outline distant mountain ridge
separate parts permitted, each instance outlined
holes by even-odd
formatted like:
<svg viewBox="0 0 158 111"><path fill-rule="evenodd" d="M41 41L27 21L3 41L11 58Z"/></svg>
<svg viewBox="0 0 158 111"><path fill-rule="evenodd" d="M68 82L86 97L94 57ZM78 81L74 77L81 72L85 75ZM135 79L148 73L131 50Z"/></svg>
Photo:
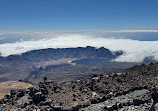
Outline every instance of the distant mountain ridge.
<svg viewBox="0 0 158 111"><path fill-rule="evenodd" d="M103 47L99 48L92 47L90 46L86 46L88 47L67 48L58 48L56 49L52 48L36 50L29 51L25 53L23 53L19 55L12 55L5 57L0 56L0 81L15 80L21 79L36 82L40 81L40 77L41 79L44 75L50 78L48 79L60 81L73 79L77 79L81 78L88 77L94 74L107 73L109 73L119 71L128 67L130 67L134 65L130 63L124 64L120 63L116 63L111 60L113 60L118 57L124 53L123 51L119 51L113 52Z"/></svg>
<svg viewBox="0 0 158 111"><path fill-rule="evenodd" d="M83 58L104 58L113 59L123 54L123 51L120 51L112 52L109 50L103 47L97 49L97 48L89 46L85 47L69 48L58 48L56 49L52 48L36 50L29 51L25 53L23 53L20 55L11 55L7 57L1 57L0 60L16 61L19 60L17 61L22 61L24 60L28 62L34 62L45 61L54 59L71 58L80 58L78 59Z"/></svg>

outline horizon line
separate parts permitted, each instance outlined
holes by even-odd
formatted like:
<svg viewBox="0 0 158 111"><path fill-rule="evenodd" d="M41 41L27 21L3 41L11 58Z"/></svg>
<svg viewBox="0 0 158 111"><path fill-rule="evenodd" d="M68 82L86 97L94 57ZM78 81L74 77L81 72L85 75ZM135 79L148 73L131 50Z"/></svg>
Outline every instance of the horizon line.
<svg viewBox="0 0 158 111"><path fill-rule="evenodd" d="M132 32L130 33L135 32L158 32L158 30L16 30L12 31L14 30L10 31L2 31L0 30L1 33L4 33L2 32L7 33L8 32L13 33L17 33L22 32L20 33L25 32L92 32L90 31L99 32Z"/></svg>

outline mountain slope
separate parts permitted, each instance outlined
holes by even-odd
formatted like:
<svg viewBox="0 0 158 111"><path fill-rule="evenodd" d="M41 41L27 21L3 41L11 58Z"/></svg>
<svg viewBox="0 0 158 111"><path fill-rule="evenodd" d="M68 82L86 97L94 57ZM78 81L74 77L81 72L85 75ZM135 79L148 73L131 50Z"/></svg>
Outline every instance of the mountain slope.
<svg viewBox="0 0 158 111"><path fill-rule="evenodd" d="M36 62L52 60L56 59L69 58L79 58L77 59L82 58L104 58L113 59L123 54L123 52L122 51L112 52L109 50L103 47L97 49L97 48L89 46L85 47L84 49L84 47L72 48L59 48L55 49L51 48L47 49L35 50L24 53L20 55L11 55L5 58L2 58L1 56L1 61L5 60L12 61L21 61Z"/></svg>
<svg viewBox="0 0 158 111"><path fill-rule="evenodd" d="M0 57L0 81L15 80L13 81L20 79L27 81L35 82L38 83L41 79L42 77L46 76L51 80L56 80L59 82L65 81L69 81L75 79L80 79L85 77L89 77L95 74L110 73L120 71L123 69L130 67L136 64L137 63L122 63L111 61L114 59L118 57L124 53L122 51L112 52L111 51L107 49L102 47L98 48L87 46L88 47L68 48L50 49L52 48L47 49L35 50L24 53L20 55L13 55L6 57Z"/></svg>
<svg viewBox="0 0 158 111"><path fill-rule="evenodd" d="M0 101L0 108L4 110L7 108L15 110L19 109L26 110L40 109L47 110L57 110L57 111L61 110L65 111L69 110L78 111L76 110L85 111L96 111L98 107L102 109L99 110L112 111L118 110L120 111L137 110L146 111L151 110L149 111L154 111L155 108L157 108L158 96L158 63L154 63L147 65L135 66L129 69L127 69L119 73L115 73L111 75L102 75L98 76L96 75L90 78L86 78L81 80L73 81L69 83L64 83L58 84L53 81L48 81L44 77L44 81L39 83L37 88L30 88L26 90L20 90L15 91L16 93L5 96L5 98ZM23 91L23 95L20 97L16 95Z"/></svg>

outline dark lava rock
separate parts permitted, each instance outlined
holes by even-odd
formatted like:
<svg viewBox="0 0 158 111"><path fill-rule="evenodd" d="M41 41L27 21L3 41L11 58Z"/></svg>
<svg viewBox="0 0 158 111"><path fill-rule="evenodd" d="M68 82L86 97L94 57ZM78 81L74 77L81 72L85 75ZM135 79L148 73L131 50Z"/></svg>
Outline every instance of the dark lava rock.
<svg viewBox="0 0 158 111"><path fill-rule="evenodd" d="M34 103L37 104L41 102L41 101L45 101L46 98L45 97L42 93L43 92L39 92L35 93L35 94L32 98Z"/></svg>
<svg viewBox="0 0 158 111"><path fill-rule="evenodd" d="M36 88L32 87L27 90L29 90L29 94L32 98L33 94L34 96L36 92L37 93L39 90Z"/></svg>
<svg viewBox="0 0 158 111"><path fill-rule="evenodd" d="M144 103L145 101L137 99L134 99L133 101L133 105L139 106L139 105Z"/></svg>
<svg viewBox="0 0 158 111"><path fill-rule="evenodd" d="M15 90L11 90L10 93L12 95L14 95L18 92Z"/></svg>
<svg viewBox="0 0 158 111"><path fill-rule="evenodd" d="M19 90L18 94L17 92L17 97L21 97L25 95L25 91L23 90Z"/></svg>

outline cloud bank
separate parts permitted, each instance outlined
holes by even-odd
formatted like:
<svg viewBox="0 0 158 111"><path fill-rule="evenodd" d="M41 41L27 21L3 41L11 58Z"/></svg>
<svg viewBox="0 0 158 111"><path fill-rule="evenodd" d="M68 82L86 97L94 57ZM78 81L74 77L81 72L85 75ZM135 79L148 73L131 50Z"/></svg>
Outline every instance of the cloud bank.
<svg viewBox="0 0 158 111"><path fill-rule="evenodd" d="M19 54L32 50L42 49L49 48L61 48L76 47L80 47L93 46L99 48L99 47L103 47L107 48L112 51L124 50L125 54L115 59L115 61L120 62L139 62L143 61L145 57L149 57L151 56L156 60L158 61L158 41L141 41L129 39L117 39L109 38L97 37L81 34L82 35L76 34L66 34L64 35L60 35L50 38L41 39L37 40L21 41L13 43L8 43L0 44L0 51L2 55L2 56L6 56L15 54Z"/></svg>

